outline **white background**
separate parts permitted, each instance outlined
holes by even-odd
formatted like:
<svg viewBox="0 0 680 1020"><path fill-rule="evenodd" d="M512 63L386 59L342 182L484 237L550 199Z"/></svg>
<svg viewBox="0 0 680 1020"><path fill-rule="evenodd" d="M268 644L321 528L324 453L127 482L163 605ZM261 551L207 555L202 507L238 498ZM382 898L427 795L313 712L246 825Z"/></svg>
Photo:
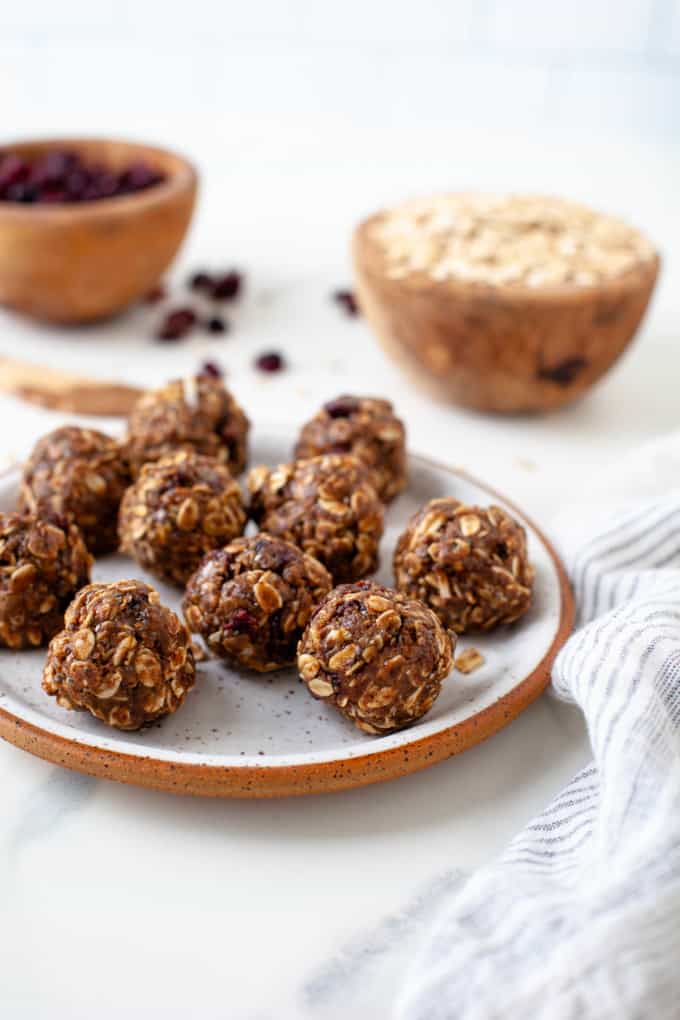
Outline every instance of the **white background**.
<svg viewBox="0 0 680 1020"><path fill-rule="evenodd" d="M128 130L130 114L147 122L181 112L212 117L215 131L228 130L231 116L277 117L306 116L341 122L348 120L377 128L413 122L445 125L452 133L467 125L520 128L534 132L557 126L566 135L589 133L658 139L679 138L680 10L679 0L573 0L567 3L538 0L353 0L333 3L326 0L258 0L239 3L217 0L123 0L93 3L86 0L40 0L32 3L4 2L0 16L0 88L5 126L25 131L70 127Z"/></svg>
<svg viewBox="0 0 680 1020"><path fill-rule="evenodd" d="M4 314L0 319L0 352L148 384L191 370L206 356L220 360L253 420L296 425L338 390L381 392L392 398L408 423L412 447L463 465L501 488L546 524L633 446L678 426L678 248L680 229L680 0L412 2L145 2L0 4L0 95L3 139L73 133L115 134L168 144L191 154L201 169L204 187L194 227L173 276L179 281L196 265L241 265L249 279L229 338L168 347L150 340L157 311L139 308L106 327L50 330ZM587 739L576 714L545 697L504 733L462 757L400 782L328 798L266 804L195 802L76 777L0 745L0 1006L8 1017L169 1016L289 1019L343 1015L342 997L309 997L320 973L447 870L473 868L490 859L588 757ZM662 282L637 343L590 398L548 419L493 419L430 403L383 358L363 322L345 320L329 301L330 290L349 281L348 240L355 221L378 206L415 192L458 187L538 189L570 195L629 218L651 236L665 256ZM0 459L16 456L61 418L4 398L0 403ZM267 346L283 350L291 368L280 377L264 379L251 369L253 356ZM353 1009L358 1019L388 1016L389 989L381 988L373 1006Z"/></svg>

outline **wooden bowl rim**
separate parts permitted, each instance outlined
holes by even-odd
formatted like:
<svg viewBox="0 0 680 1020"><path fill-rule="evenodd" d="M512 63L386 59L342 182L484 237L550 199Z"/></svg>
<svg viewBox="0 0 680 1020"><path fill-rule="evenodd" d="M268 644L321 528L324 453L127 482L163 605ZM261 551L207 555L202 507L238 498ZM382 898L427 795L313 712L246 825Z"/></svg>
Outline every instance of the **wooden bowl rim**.
<svg viewBox="0 0 680 1020"><path fill-rule="evenodd" d="M572 631L575 615L575 603L565 567L553 545L534 521L501 493L464 470L418 454L411 454L416 460L472 482L493 498L499 499L530 526L544 546L555 566L560 592L559 620L550 646L532 672L497 701L461 722L402 746L350 758L298 765L271 765L234 767L163 761L152 757L96 748L77 739L63 738L0 707L0 737L30 753L56 764L93 776L174 793L208 797L265 798L336 792L392 779L416 772L446 759L479 743L508 725L538 697L549 684L553 661Z"/></svg>
<svg viewBox="0 0 680 1020"><path fill-rule="evenodd" d="M41 218L56 223L63 221L90 221L118 214L122 216L163 204L180 194L197 188L199 172L190 160L176 151L162 147L132 140L99 136L33 138L0 144L0 152L20 152L24 150L78 149L85 146L120 146L128 149L142 158L146 155L168 158L176 164L176 168L168 171L165 180L147 189L131 194L87 201L61 204L0 202L0 220L20 220L37 223Z"/></svg>
<svg viewBox="0 0 680 1020"><path fill-rule="evenodd" d="M494 285L462 280L451 277L437 282L422 271L413 271L402 277L394 278L383 272L379 272L381 283L396 293L417 293L424 296L471 300L475 298L484 299L502 304L539 305L556 301L577 304L595 297L616 297L632 288L653 285L659 272L662 260L659 251L655 248L651 257L639 260L627 271L589 285L557 284L535 287L513 284L500 284ZM385 264L382 248L368 233L374 222L390 211L388 207L370 215L358 224L353 234L355 251L361 260L362 268L366 272L366 261L356 249L369 249L374 253L382 268ZM648 237L635 227L630 227L650 244Z"/></svg>

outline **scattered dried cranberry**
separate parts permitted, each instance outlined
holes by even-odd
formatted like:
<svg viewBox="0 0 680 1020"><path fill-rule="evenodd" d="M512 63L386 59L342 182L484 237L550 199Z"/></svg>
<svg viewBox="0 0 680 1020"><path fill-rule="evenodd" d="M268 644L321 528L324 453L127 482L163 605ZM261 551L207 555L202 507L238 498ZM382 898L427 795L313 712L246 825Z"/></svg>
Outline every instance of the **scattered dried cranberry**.
<svg viewBox="0 0 680 1020"><path fill-rule="evenodd" d="M354 293L349 290L336 290L333 294L333 300L342 307L348 316L357 316L359 313L359 306Z"/></svg>
<svg viewBox="0 0 680 1020"><path fill-rule="evenodd" d="M157 303L163 299L166 295L166 289L162 284L158 284L148 292L144 299L146 303L153 304Z"/></svg>
<svg viewBox="0 0 680 1020"><path fill-rule="evenodd" d="M201 291L211 292L214 285L214 280L211 275L204 271L198 271L191 276L189 280L189 287L194 290Z"/></svg>
<svg viewBox="0 0 680 1020"><path fill-rule="evenodd" d="M215 300L232 300L237 297L241 289L243 281L242 274L235 270L232 270L214 279L212 286L211 295Z"/></svg>
<svg viewBox="0 0 680 1020"><path fill-rule="evenodd" d="M206 321L206 327L208 331L214 334L222 334L226 332L228 328L227 322L221 316L213 316Z"/></svg>
<svg viewBox="0 0 680 1020"><path fill-rule="evenodd" d="M78 153L55 149L44 154L31 161L13 152L0 154L0 201L48 203L70 203L97 200L141 191L159 183L165 178L162 174L143 162L136 162L118 172L97 163L88 164Z"/></svg>
<svg viewBox="0 0 680 1020"><path fill-rule="evenodd" d="M285 363L283 356L277 352L272 351L263 353L256 358L254 363L256 368L260 371L268 373L275 373L284 369Z"/></svg>
<svg viewBox="0 0 680 1020"><path fill-rule="evenodd" d="M359 409L359 403L356 398L349 396L343 396L328 402L324 405L324 409L331 418L335 418L348 417Z"/></svg>
<svg viewBox="0 0 680 1020"><path fill-rule="evenodd" d="M201 367L199 374L212 377L213 378L221 378L223 374L222 370L218 364L212 361L206 361Z"/></svg>
<svg viewBox="0 0 680 1020"><path fill-rule="evenodd" d="M192 329L196 321L196 315L192 308L180 308L169 312L165 318L157 335L159 339L166 340L178 340L184 338Z"/></svg>
<svg viewBox="0 0 680 1020"><path fill-rule="evenodd" d="M0 157L0 194L4 193L6 189L19 182L27 179L30 173L30 168L26 162L14 154L10 153Z"/></svg>

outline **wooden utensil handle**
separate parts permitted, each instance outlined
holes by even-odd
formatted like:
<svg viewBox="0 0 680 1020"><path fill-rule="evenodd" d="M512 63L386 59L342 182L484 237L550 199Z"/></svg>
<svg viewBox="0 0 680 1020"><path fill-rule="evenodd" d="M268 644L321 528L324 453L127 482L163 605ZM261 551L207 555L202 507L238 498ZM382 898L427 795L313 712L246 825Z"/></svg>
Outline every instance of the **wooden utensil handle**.
<svg viewBox="0 0 680 1020"><path fill-rule="evenodd" d="M8 393L47 408L80 414L103 416L126 416L142 392L140 388L110 381L92 379L59 371L10 357L0 356L0 392Z"/></svg>

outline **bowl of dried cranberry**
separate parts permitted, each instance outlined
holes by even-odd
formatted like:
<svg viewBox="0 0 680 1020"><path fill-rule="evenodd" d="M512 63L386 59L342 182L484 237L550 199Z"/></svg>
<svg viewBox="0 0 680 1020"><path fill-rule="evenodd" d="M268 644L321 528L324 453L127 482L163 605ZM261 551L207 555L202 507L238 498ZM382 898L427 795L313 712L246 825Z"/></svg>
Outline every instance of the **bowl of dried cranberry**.
<svg viewBox="0 0 680 1020"><path fill-rule="evenodd" d="M188 161L169 151L141 144L101 139L71 139L27 142L0 147L0 303L35 318L58 323L85 323L112 316L151 291L177 253L191 221L197 189L197 173Z"/></svg>

